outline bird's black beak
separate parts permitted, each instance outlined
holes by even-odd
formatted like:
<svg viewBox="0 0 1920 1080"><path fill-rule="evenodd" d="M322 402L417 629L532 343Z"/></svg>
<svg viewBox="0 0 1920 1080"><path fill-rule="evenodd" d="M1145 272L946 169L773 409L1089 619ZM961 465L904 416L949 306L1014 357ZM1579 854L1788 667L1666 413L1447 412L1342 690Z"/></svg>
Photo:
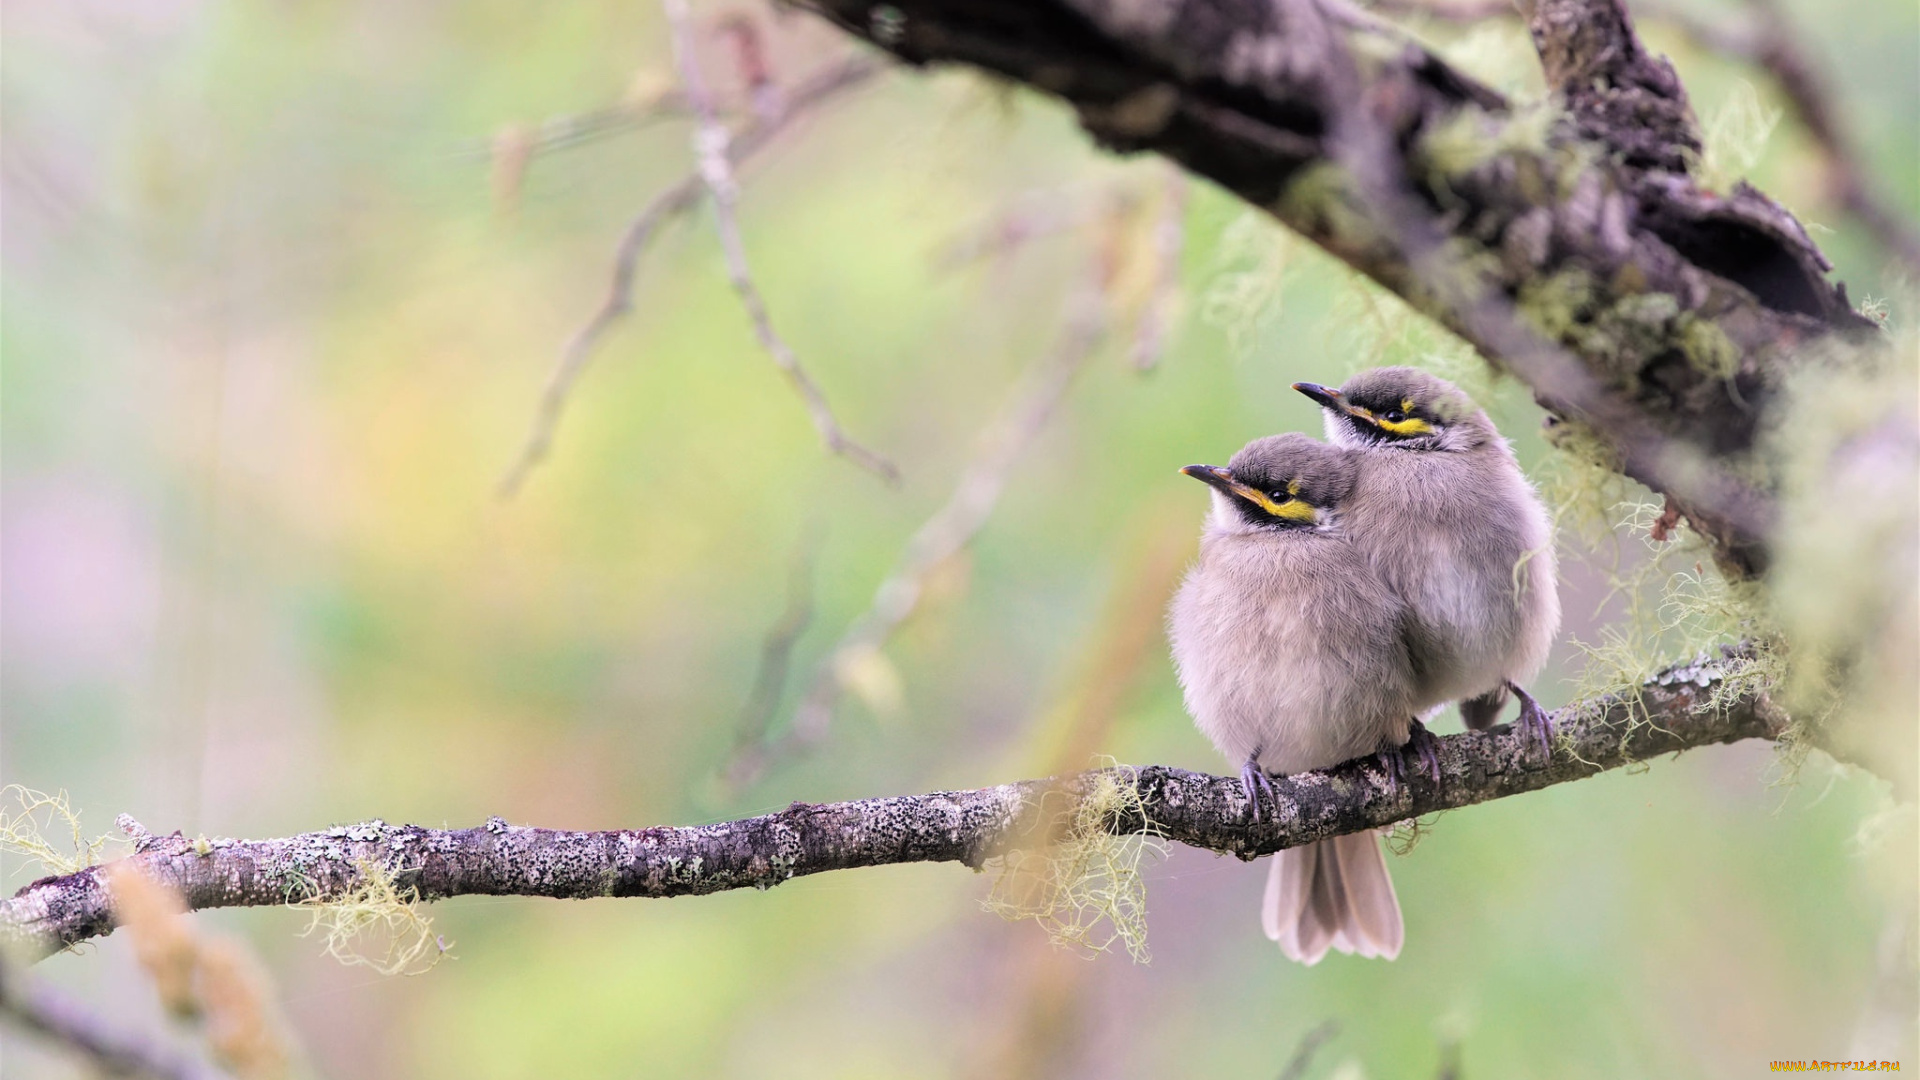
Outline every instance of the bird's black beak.
<svg viewBox="0 0 1920 1080"><path fill-rule="evenodd" d="M1192 464L1179 469L1182 474L1197 479L1224 492L1232 493L1232 489L1237 485L1229 471L1221 467L1202 464Z"/></svg>
<svg viewBox="0 0 1920 1080"><path fill-rule="evenodd" d="M1196 464L1183 467L1180 473L1198 479L1223 493L1251 504L1270 514L1280 514L1280 508L1267 493L1237 481L1227 469L1217 466Z"/></svg>
<svg viewBox="0 0 1920 1080"><path fill-rule="evenodd" d="M1324 408L1335 410L1364 421L1373 422L1373 417L1370 411L1353 405L1345 399L1340 390L1309 382L1297 382L1292 384L1293 389L1309 397Z"/></svg>

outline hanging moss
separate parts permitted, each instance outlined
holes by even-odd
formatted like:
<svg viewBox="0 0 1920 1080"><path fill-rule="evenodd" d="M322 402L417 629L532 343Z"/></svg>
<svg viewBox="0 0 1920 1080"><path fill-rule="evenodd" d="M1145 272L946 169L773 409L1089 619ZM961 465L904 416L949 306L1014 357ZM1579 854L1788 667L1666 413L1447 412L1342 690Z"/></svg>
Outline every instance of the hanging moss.
<svg viewBox="0 0 1920 1080"><path fill-rule="evenodd" d="M448 954L450 946L435 934L416 889L399 886L395 872L372 859L355 862L361 883L349 893L334 897L308 897L290 905L308 912L311 920L301 936L320 935L326 954L349 966L368 966L383 975L416 974L429 970Z"/></svg>
<svg viewBox="0 0 1920 1080"><path fill-rule="evenodd" d="M1109 820L1144 820L1144 806L1134 770L1119 766L1096 775L1090 786L1056 824L1056 842L1038 850L1015 850L1002 857L999 877L983 907L1009 921L1031 919L1040 925L1054 944L1094 955L1121 943L1135 962L1147 963L1145 885L1139 869L1147 856L1164 850L1151 820L1141 833L1117 837L1106 827Z"/></svg>

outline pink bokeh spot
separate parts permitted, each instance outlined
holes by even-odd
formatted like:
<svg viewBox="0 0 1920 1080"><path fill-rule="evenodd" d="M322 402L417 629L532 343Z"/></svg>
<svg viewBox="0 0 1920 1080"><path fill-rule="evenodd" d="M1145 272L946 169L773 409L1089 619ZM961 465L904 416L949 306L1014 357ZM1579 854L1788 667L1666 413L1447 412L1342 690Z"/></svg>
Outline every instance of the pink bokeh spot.
<svg viewBox="0 0 1920 1080"><path fill-rule="evenodd" d="M123 492L71 476L44 475L8 481L0 492L0 643L10 678L39 682L122 678L146 666L159 599L159 561L153 529L134 501Z"/></svg>

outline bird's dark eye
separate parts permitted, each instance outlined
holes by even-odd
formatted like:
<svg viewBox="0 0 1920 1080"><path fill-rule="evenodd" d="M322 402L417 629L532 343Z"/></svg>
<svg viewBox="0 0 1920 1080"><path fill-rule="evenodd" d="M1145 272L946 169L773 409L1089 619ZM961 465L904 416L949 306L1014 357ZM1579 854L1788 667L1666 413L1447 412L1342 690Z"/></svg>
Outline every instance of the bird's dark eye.
<svg viewBox="0 0 1920 1080"><path fill-rule="evenodd" d="M1383 414L1383 419L1390 423L1398 423L1406 420L1406 414L1400 410L1397 409L1388 411Z"/></svg>
<svg viewBox="0 0 1920 1080"><path fill-rule="evenodd" d="M1292 500L1295 497L1283 489L1271 491L1271 496L1276 503L1283 504Z"/></svg>

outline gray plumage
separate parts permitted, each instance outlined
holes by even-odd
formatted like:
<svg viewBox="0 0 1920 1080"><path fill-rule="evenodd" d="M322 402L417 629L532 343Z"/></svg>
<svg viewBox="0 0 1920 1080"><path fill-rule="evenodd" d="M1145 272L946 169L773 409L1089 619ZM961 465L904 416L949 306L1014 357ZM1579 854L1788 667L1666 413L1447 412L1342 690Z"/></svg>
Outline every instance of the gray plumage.
<svg viewBox="0 0 1920 1080"><path fill-rule="evenodd" d="M1508 446L1482 410L1453 384L1418 369L1387 366L1358 374L1336 391L1305 382L1295 386L1323 405L1328 440L1356 452L1360 464L1353 493L1342 508L1347 532L1409 609L1412 655L1417 677L1416 710L1423 715L1458 700L1469 728L1491 726L1511 690L1522 698L1524 721L1545 727L1545 715L1521 687L1543 667L1560 623L1551 521Z"/></svg>
<svg viewBox="0 0 1920 1080"><path fill-rule="evenodd" d="M1406 743L1414 713L1415 673L1404 638L1405 608L1349 538L1345 510L1359 471L1357 455L1297 433L1258 439L1234 455L1226 469L1193 465L1184 470L1214 487L1199 557L1170 606L1169 627L1174 660L1189 710L1199 728L1242 771L1256 810L1266 775L1324 767ZM1403 940L1402 918L1377 838L1370 831L1283 851L1273 859L1263 912L1263 927L1289 957L1312 965L1331 949L1394 958Z"/></svg>

